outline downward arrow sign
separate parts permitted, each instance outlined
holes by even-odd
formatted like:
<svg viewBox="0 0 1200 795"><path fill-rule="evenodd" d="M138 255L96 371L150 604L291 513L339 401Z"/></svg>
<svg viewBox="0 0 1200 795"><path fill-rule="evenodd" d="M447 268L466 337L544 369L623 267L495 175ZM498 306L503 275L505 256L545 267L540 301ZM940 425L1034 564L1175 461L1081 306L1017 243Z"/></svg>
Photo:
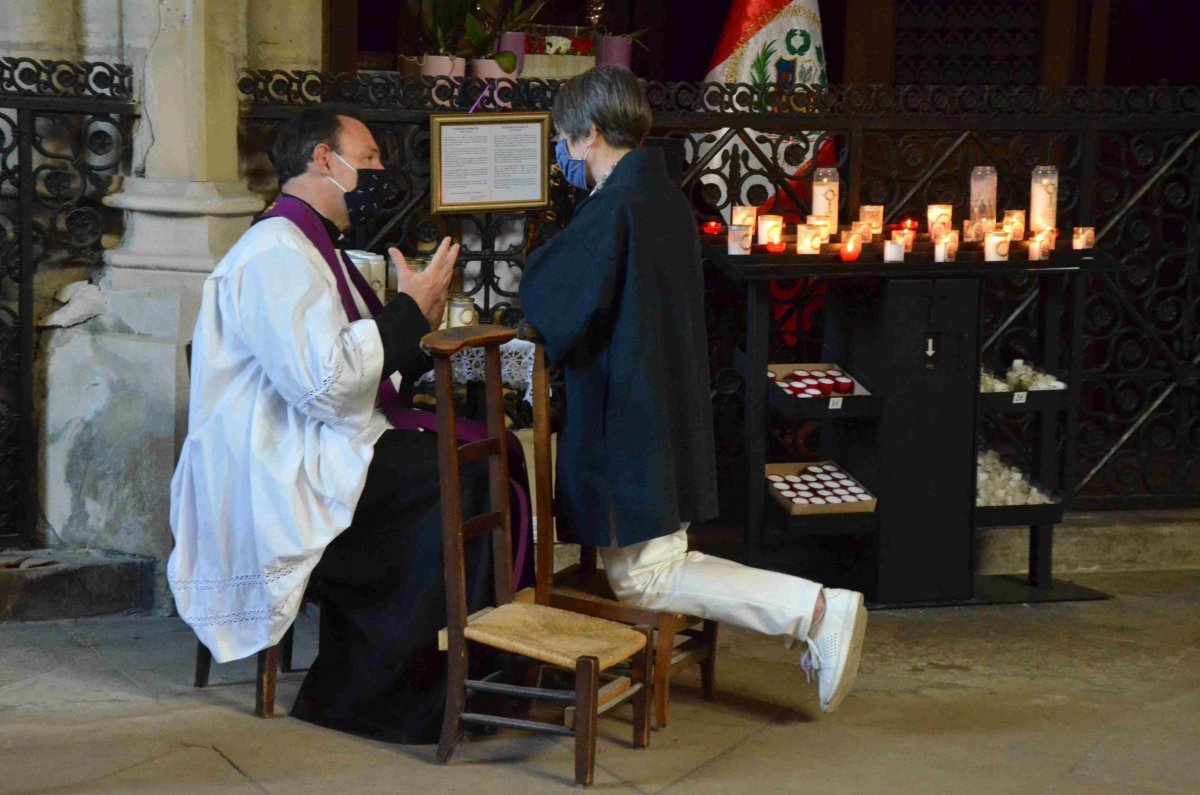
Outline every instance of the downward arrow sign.
<svg viewBox="0 0 1200 795"><path fill-rule="evenodd" d="M927 338L927 348L925 352L928 357L932 357L935 353L934 346L932 338Z"/></svg>

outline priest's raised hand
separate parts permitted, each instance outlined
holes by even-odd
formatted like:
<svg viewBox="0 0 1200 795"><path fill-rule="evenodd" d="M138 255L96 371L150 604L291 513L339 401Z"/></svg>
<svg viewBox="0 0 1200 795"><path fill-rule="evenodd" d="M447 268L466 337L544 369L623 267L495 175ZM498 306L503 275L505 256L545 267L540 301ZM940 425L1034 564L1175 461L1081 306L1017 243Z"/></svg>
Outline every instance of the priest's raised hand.
<svg viewBox="0 0 1200 795"><path fill-rule="evenodd" d="M418 272L409 268L402 253L396 247L389 248L388 252L397 271L397 286L399 291L407 294L416 302L431 328L435 330L440 327L447 299L448 286L461 246L447 237L442 240L428 267Z"/></svg>

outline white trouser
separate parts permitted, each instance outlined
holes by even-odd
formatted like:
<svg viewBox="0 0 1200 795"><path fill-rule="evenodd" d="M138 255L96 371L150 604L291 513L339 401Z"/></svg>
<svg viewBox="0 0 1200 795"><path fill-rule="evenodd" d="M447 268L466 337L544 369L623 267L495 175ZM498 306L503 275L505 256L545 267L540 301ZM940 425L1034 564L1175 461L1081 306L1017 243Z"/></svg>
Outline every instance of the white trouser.
<svg viewBox="0 0 1200 795"><path fill-rule="evenodd" d="M625 547L600 548L599 552L611 587L620 600L648 609L686 614L736 625L770 635L783 635L789 647L795 639L804 639L808 635L821 585L805 579L755 568L688 550L687 527L685 523L677 533Z"/></svg>

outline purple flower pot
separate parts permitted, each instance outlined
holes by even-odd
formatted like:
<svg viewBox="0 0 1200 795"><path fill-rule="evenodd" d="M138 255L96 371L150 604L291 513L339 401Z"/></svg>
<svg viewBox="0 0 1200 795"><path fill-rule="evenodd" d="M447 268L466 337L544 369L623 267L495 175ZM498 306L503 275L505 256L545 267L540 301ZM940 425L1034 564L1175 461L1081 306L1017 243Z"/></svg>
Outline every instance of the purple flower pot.
<svg viewBox="0 0 1200 795"><path fill-rule="evenodd" d="M604 35L599 37L596 49L596 66L606 65L622 67L626 69L631 69L633 39L623 36Z"/></svg>
<svg viewBox="0 0 1200 795"><path fill-rule="evenodd" d="M494 52L508 51L515 54L517 59L517 68L516 72L519 76L523 70L527 34L523 32L504 32L498 37Z"/></svg>

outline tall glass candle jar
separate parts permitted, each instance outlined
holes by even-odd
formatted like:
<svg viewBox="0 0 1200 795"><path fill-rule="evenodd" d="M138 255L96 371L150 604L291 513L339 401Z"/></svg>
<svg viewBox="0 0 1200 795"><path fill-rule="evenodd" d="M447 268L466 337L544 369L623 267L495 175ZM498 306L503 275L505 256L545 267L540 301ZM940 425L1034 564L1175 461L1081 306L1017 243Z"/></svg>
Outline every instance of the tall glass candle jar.
<svg viewBox="0 0 1200 795"><path fill-rule="evenodd" d="M830 234L837 233L839 217L838 212L840 182L838 171L834 168L817 168L814 173L814 179L812 189L812 213L816 215L825 215L830 218Z"/></svg>
<svg viewBox="0 0 1200 795"><path fill-rule="evenodd" d="M1031 182L1030 213L1029 225L1031 231L1035 233L1056 228L1056 217L1058 178L1057 169L1053 166L1038 166L1033 169Z"/></svg>
<svg viewBox="0 0 1200 795"><path fill-rule="evenodd" d="M985 233L982 226L982 220L987 219L994 223L997 215L997 174L995 168L991 166L978 166L972 169L970 180L970 200L969 213L973 235L976 240L982 240Z"/></svg>

